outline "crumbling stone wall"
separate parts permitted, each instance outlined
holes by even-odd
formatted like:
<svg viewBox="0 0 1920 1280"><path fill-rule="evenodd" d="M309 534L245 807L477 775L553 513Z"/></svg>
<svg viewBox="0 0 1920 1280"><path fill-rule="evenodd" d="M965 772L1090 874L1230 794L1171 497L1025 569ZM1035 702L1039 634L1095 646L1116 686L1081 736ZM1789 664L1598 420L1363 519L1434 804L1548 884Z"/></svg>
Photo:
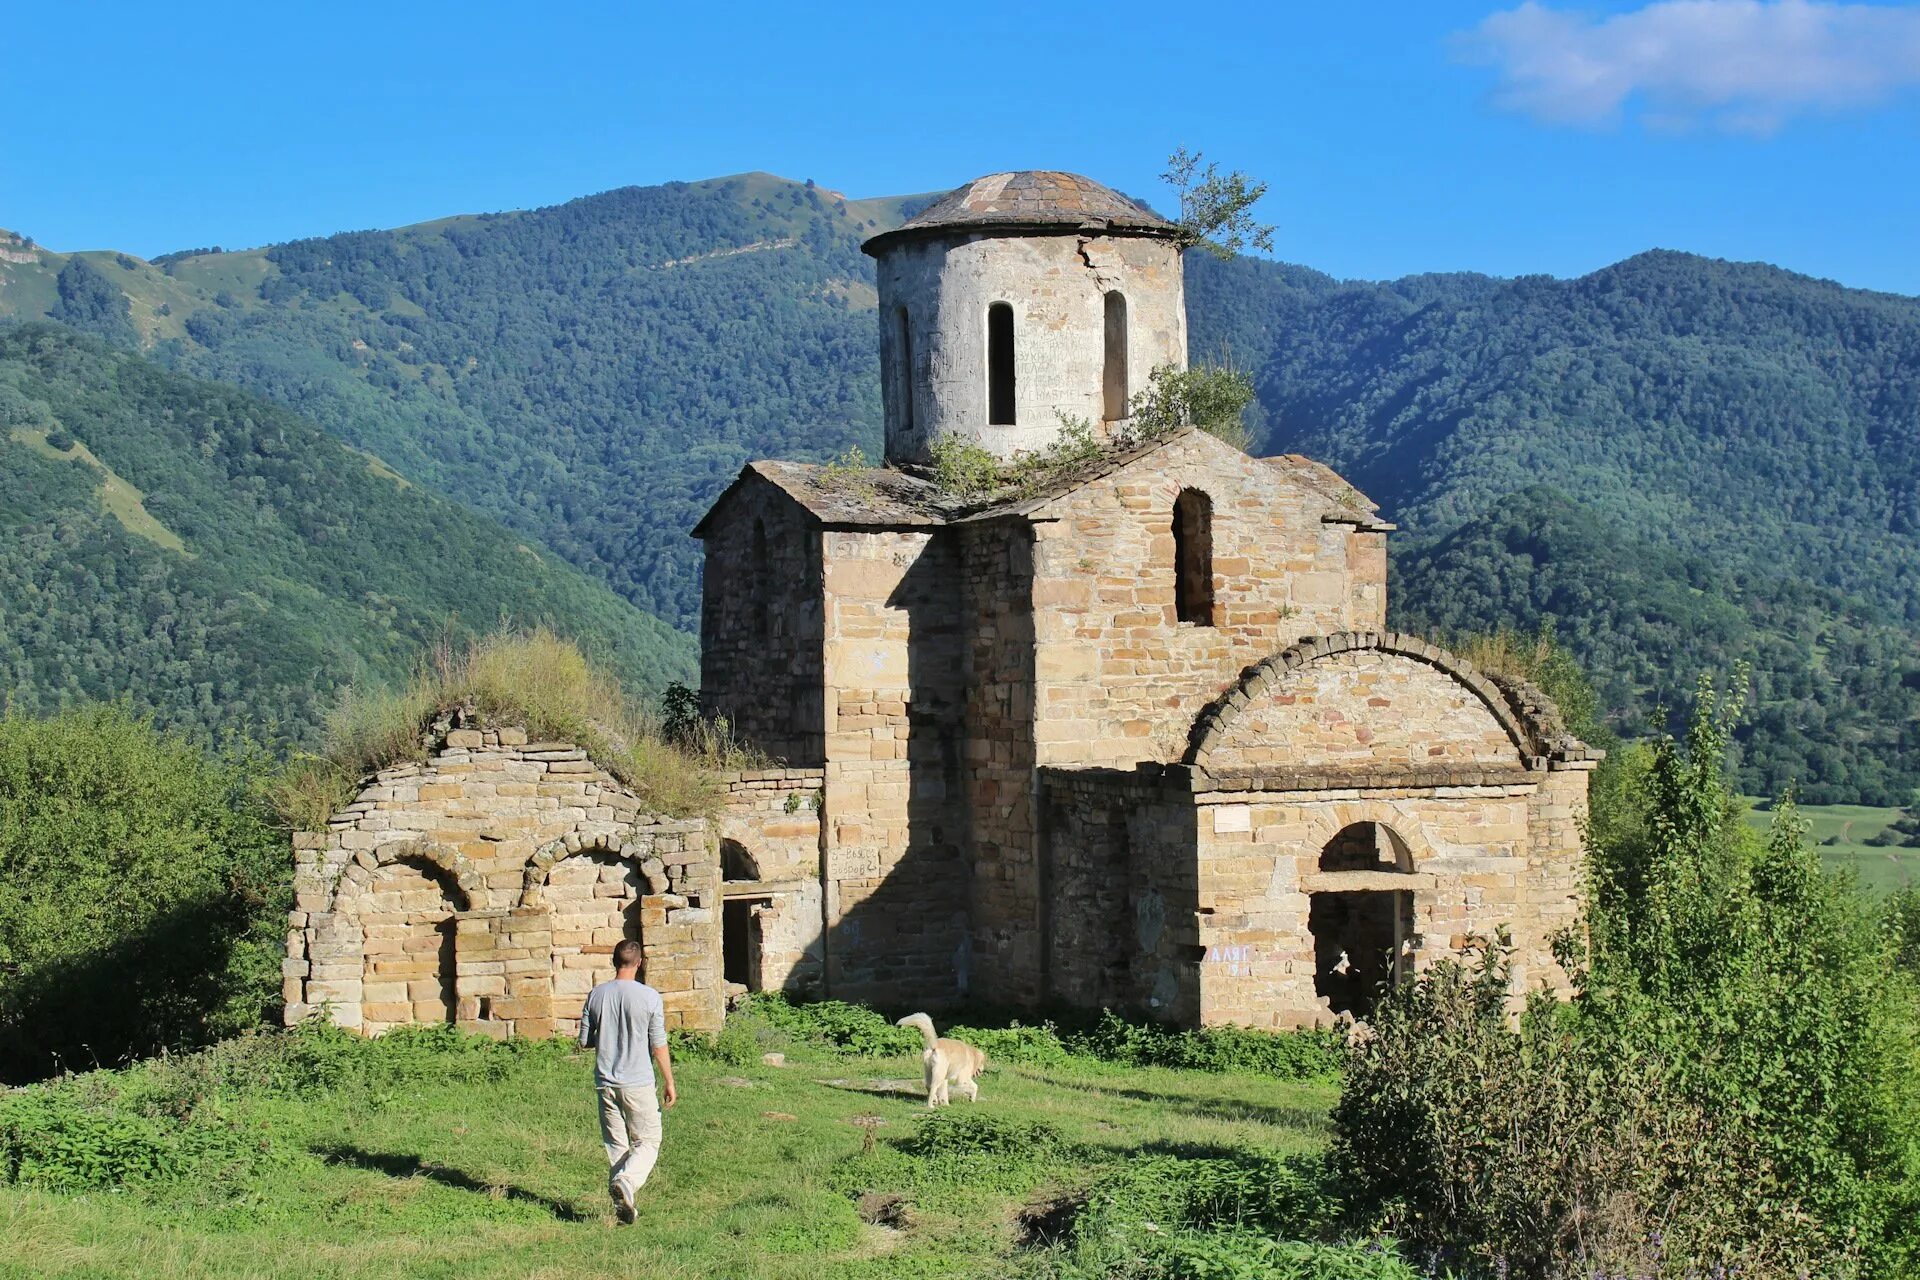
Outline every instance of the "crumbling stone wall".
<svg viewBox="0 0 1920 1280"><path fill-rule="evenodd" d="M289 920L284 996L289 1023L323 1007L339 1024L372 1033L408 1022L451 1021L484 1034L545 1035L574 1028L586 989L610 973L610 950L624 936L641 941L648 981L661 990L671 1026L717 1028L722 1016L718 930L719 874L704 820L671 820L647 813L636 796L570 743L529 743L521 729L454 728L426 761L384 769L322 830L294 836L296 903Z"/></svg>
<svg viewBox="0 0 1920 1280"><path fill-rule="evenodd" d="M798 997L819 997L824 991L826 944L823 911L821 815L825 774L821 769L774 768L729 774L726 779L730 801L719 822L724 872L728 842L732 841L750 876L728 874L722 885L724 911L747 911L751 923L750 990L781 991Z"/></svg>

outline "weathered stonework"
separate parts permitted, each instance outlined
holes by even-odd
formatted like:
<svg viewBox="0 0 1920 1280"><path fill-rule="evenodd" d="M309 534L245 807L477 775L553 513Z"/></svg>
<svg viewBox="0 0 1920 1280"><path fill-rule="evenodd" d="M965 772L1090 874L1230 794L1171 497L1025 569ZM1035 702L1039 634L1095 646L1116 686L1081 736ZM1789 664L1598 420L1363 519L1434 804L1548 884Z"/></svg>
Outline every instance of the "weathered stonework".
<svg viewBox="0 0 1920 1280"><path fill-rule="evenodd" d="M890 467L851 474L791 463L752 463L698 526L708 552L702 701L797 768L819 772L818 935L784 954L819 958L818 991L840 997L919 1005L977 995L1000 1002L1122 1005L1178 1021L1293 1026L1366 1011L1381 985L1505 928L1515 941L1515 990L1562 984L1549 943L1576 915L1589 752L1536 690L1496 683L1423 640L1385 632L1388 525L1367 500L1326 468L1301 457L1254 459L1198 431L1175 432L998 504L957 500L911 467L939 432L961 433L1002 455L1046 446L1066 414L1101 421L1115 371L1144 377L1142 362L1185 364L1177 256L1167 225L1081 178L1036 173L981 179L868 247L880 261ZM1016 319L1014 422L991 421L986 312L1005 301ZM1129 304L1125 344L1103 343L1099 301L1118 290ZM764 620L765 601L792 613L784 631ZM787 910L812 909L796 889Z"/></svg>
<svg viewBox="0 0 1920 1280"><path fill-rule="evenodd" d="M369 780L326 829L294 836L296 903L290 918L283 996L290 1024L323 1007L337 1023L372 1034L405 1023L450 1022L490 1035L573 1033L586 992L608 973L611 948L625 937L642 943L648 981L661 990L671 1026L709 1030L722 1020L719 869L705 820L671 820L647 813L635 795L570 743L529 743L523 730L451 727L427 761L388 768Z"/></svg>

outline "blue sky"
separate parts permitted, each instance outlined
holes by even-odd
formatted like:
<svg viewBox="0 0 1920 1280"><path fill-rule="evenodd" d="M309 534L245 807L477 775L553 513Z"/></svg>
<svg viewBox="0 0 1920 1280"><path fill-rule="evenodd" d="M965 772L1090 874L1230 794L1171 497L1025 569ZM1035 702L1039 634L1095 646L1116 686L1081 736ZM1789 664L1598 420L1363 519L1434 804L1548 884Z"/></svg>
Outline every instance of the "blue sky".
<svg viewBox="0 0 1920 1280"><path fill-rule="evenodd" d="M1420 271L1580 274L1652 246L1766 261L1853 285L1920 294L1920 4L1843 4L1796 0L1657 0L1573 7L1557 3L957 5L521 4L75 4L11 10L0 90L0 223L57 249L118 248L145 255L211 244L234 247L467 212L548 204L612 187L764 169L859 196L941 189L1002 168L1069 168L1156 200L1165 155L1182 143L1272 183L1261 212L1277 227L1276 256L1344 276L1378 278Z"/></svg>

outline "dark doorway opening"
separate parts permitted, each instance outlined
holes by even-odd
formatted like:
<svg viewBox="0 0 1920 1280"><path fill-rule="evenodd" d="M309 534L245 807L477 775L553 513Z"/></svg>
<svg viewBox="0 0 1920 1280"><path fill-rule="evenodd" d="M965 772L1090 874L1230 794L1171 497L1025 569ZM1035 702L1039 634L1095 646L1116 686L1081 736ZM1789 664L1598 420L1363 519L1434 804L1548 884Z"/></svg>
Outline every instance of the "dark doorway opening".
<svg viewBox="0 0 1920 1280"><path fill-rule="evenodd" d="M1309 928L1314 944L1316 994L1328 1000L1332 1012L1365 1019L1387 989L1403 976L1403 952L1413 931L1414 913L1413 894L1409 891L1358 890L1313 893L1310 897Z"/></svg>
<svg viewBox="0 0 1920 1280"><path fill-rule="evenodd" d="M725 982L739 984L752 992L761 989L760 941L761 923L755 908L763 904L760 899L733 899L724 902L722 910L723 974Z"/></svg>

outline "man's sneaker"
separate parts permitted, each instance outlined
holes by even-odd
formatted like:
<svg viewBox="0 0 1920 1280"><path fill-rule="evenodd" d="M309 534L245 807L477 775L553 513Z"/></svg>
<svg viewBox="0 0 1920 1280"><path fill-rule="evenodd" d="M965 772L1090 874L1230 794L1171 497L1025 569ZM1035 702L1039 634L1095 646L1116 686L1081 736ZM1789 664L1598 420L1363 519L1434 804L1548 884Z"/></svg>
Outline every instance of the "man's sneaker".
<svg viewBox="0 0 1920 1280"><path fill-rule="evenodd" d="M611 1191L617 1220L622 1224L631 1224L635 1222L637 1215L636 1209L630 1193L623 1187L615 1186Z"/></svg>

